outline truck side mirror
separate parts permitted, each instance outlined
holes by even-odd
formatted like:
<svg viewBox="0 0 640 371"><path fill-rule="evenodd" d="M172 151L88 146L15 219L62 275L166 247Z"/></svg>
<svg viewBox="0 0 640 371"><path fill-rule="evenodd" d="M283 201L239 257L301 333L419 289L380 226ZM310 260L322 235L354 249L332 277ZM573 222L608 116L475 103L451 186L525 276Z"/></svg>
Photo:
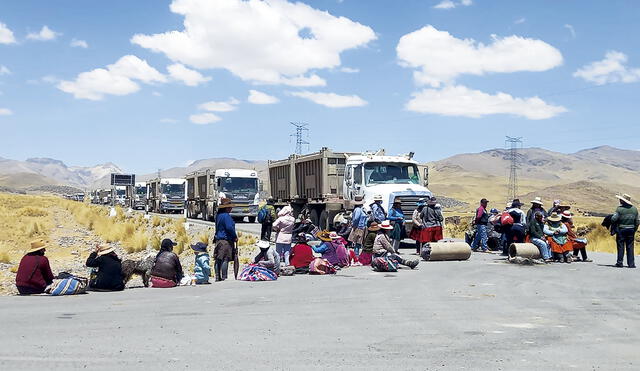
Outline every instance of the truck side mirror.
<svg viewBox="0 0 640 371"><path fill-rule="evenodd" d="M429 168L427 167L424 168L424 172L423 179L424 185L426 188L429 184Z"/></svg>

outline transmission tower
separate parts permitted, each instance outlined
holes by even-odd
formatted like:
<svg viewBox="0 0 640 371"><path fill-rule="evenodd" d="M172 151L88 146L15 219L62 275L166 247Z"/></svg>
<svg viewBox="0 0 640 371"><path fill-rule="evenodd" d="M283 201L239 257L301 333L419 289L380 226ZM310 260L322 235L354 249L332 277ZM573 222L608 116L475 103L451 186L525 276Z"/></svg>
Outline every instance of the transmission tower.
<svg viewBox="0 0 640 371"><path fill-rule="evenodd" d="M296 133L289 136L295 137L296 141L296 147L295 154L302 155L303 146L306 145L308 151L309 142L304 139L306 132L306 136L308 139L308 135L309 129L307 123L300 123L290 122L296 129Z"/></svg>
<svg viewBox="0 0 640 371"><path fill-rule="evenodd" d="M507 147L508 151L507 157L510 162L510 168L508 188L508 201L512 200L517 198L518 190L518 181L517 172L519 168L519 156L518 149L522 147L522 137L514 137L506 136L505 147Z"/></svg>

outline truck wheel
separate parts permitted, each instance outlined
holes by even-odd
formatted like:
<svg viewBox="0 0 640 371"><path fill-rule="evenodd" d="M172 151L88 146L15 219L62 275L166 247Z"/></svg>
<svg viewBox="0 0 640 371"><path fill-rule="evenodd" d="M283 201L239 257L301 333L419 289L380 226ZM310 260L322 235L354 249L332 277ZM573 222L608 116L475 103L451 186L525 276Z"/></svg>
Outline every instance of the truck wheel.
<svg viewBox="0 0 640 371"><path fill-rule="evenodd" d="M255 223L256 219L256 217L252 216L253 217L248 217L249 224L250 223Z"/></svg>
<svg viewBox="0 0 640 371"><path fill-rule="evenodd" d="M323 229L320 225L319 223L320 219L320 211L317 209L311 209L309 213L309 217L312 223L316 226L318 226L318 228Z"/></svg>
<svg viewBox="0 0 640 371"><path fill-rule="evenodd" d="M244 221L244 217L233 217L234 222L238 223L242 223Z"/></svg>
<svg viewBox="0 0 640 371"><path fill-rule="evenodd" d="M329 213L325 210L324 210L320 213L319 220L319 225L320 229L325 230L329 230L330 226L328 214Z"/></svg>

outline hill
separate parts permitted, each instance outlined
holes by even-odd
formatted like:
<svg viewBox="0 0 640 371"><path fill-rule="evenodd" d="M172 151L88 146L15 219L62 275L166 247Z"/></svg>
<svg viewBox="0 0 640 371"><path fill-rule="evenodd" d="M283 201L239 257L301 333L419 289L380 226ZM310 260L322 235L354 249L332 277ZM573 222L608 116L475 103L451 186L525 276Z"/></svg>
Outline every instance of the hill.
<svg viewBox="0 0 640 371"><path fill-rule="evenodd" d="M262 179L266 184L267 176L267 161L261 161L243 160L231 158L212 158L208 159L202 159L193 162L186 167L175 167L160 171L162 176L175 178L184 177L186 174L208 168L218 169L221 168L231 168L256 170L260 179ZM157 177L157 173L153 173L151 174L144 174L136 177L140 180L145 181Z"/></svg>

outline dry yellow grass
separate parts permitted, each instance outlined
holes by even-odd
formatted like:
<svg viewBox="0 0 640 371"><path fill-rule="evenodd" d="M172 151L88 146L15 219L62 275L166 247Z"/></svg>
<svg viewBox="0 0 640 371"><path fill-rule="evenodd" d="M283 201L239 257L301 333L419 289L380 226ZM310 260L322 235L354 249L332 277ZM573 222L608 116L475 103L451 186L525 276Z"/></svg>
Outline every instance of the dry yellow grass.
<svg viewBox="0 0 640 371"><path fill-rule="evenodd" d="M161 245L161 239L159 235L155 234L153 234L150 240L150 244L153 249L158 250L160 249Z"/></svg>
<svg viewBox="0 0 640 371"><path fill-rule="evenodd" d="M10 264L12 262L10 257L7 251L0 251L0 263Z"/></svg>

